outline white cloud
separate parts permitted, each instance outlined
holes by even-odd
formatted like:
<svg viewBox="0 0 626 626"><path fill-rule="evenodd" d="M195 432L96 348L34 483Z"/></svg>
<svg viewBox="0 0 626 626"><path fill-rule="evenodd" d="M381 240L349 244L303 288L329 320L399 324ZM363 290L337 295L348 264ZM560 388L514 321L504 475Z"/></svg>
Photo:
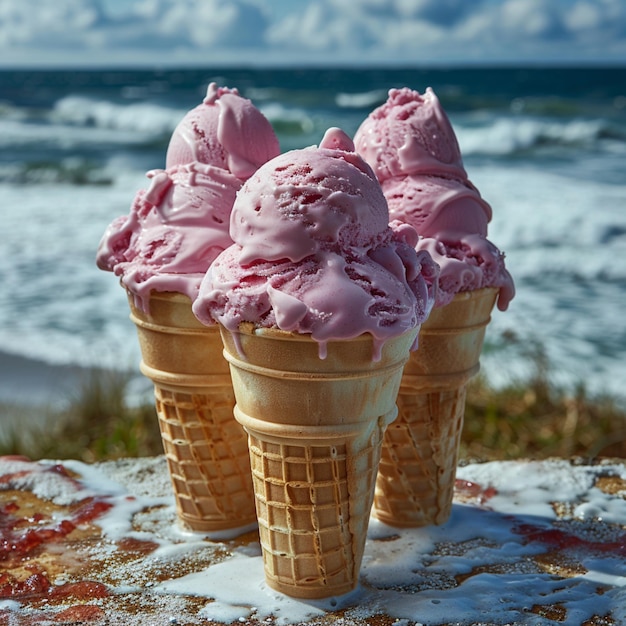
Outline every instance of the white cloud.
<svg viewBox="0 0 626 626"><path fill-rule="evenodd" d="M471 3L466 0L395 0L394 4L396 12L400 17L414 18L442 26L448 26L456 23L462 19L468 14L476 10L482 4L481 0L475 0Z"/></svg>
<svg viewBox="0 0 626 626"><path fill-rule="evenodd" d="M88 33L101 25L103 20L103 14L98 0L57 0L53 2L37 2L37 0L5 0L0 5L0 47L37 43L40 45L51 46L83 45L88 37Z"/></svg>
<svg viewBox="0 0 626 626"><path fill-rule="evenodd" d="M557 7L557 3L543 0L508 0L501 6L499 24L503 31L503 34L509 37L513 36L517 39L528 39L551 40L565 35L561 14Z"/></svg>
<svg viewBox="0 0 626 626"><path fill-rule="evenodd" d="M190 47L211 48L219 46L233 46L256 47L264 44L264 33L267 23L267 17L258 5L243 1L223 0L141 0L134 9L135 15L140 18L146 33L151 33L157 46L162 40L179 43L187 43Z"/></svg>
<svg viewBox="0 0 626 626"><path fill-rule="evenodd" d="M626 4L621 0L425 0L17 0L0 1L0 63L41 62L62 58L85 61L98 57L119 63L124 61L148 63L226 61L259 63L268 58L287 63L407 61L430 62L569 59L600 58L626 59Z"/></svg>
<svg viewBox="0 0 626 626"><path fill-rule="evenodd" d="M359 7L371 8L377 13L380 4L378 0L367 0L333 4L332 0L328 2L309 2L302 13L289 15L269 29L267 39L272 45L293 49L307 49L313 51L333 51L345 49L360 50L378 42L372 31L366 12L358 11Z"/></svg>
<svg viewBox="0 0 626 626"><path fill-rule="evenodd" d="M564 15L564 20L567 27L580 41L604 41L607 46L617 40L626 38L626 4L618 0L602 0L598 1L580 0Z"/></svg>
<svg viewBox="0 0 626 626"><path fill-rule="evenodd" d="M580 32L589 29L595 30L602 24L602 17L600 7L596 4L589 2L577 2L564 18L569 29L573 32Z"/></svg>
<svg viewBox="0 0 626 626"><path fill-rule="evenodd" d="M289 16L269 30L271 44L313 51L347 48L369 54L371 58L391 57L435 62L464 59L510 60L516 57L533 60L548 59L552 56L561 59L583 58L586 53L602 53L597 49L585 49L581 44L597 37L599 41L609 33L615 43L614 49L626 62L626 17L620 0L580 0L573 8L570 0L405 0L312 0L300 14Z"/></svg>

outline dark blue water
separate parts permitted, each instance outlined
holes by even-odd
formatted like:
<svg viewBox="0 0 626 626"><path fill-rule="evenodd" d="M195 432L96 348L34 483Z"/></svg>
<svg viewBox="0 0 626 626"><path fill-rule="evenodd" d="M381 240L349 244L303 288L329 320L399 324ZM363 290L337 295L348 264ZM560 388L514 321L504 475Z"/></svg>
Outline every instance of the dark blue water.
<svg viewBox="0 0 626 626"><path fill-rule="evenodd" d="M598 122L598 126L578 140L600 143L604 140L626 142L626 68L529 68L483 69L302 69L260 69L132 71L0 71L0 120L16 119L25 124L54 124L60 121L75 127L116 128L115 109L147 104L162 112L172 111L171 124L178 114L196 105L211 80L237 89L267 111L285 150L317 142L327 126L338 125L351 134L371 109L384 101L389 87L406 86L422 91L429 85L433 88L451 116L473 128L490 123L496 116L522 122L529 119L560 124L573 120ZM120 146L118 140L83 147L45 142L33 154L25 144L2 144L1 162L23 158L25 164L41 167L43 162L69 153L82 156L93 166L104 163L120 148L133 154L147 167L161 165L171 128L156 118L151 131L142 141L129 135L129 145ZM534 156L568 160L565 149L551 155L549 147L571 147L572 140L539 132L523 145L512 145L510 149L486 145L483 150L469 150L466 159L478 152L484 158L492 155L522 157L530 150ZM82 97L83 108L78 102L73 110L61 107L61 120L56 109L70 96ZM134 131L129 115L125 126L122 119L119 127ZM105 102L110 108L108 117L100 110Z"/></svg>
<svg viewBox="0 0 626 626"><path fill-rule="evenodd" d="M610 103L614 98L625 95L626 67L594 67L583 68L531 67L436 69L289 69L159 70L71 71L0 71L2 99L21 107L44 108L61 93L81 92L98 98L117 93L121 98L128 89L151 93L167 102L169 98L190 106L194 104L200 88L213 80L235 85L244 92L250 88L281 90L299 100L307 94L317 94L314 100L325 101L332 107L337 93L358 93L380 89L384 90L400 85L422 90L426 84L433 87L449 110L480 108L497 104L507 108L512 99L528 97L553 98L599 104Z"/></svg>

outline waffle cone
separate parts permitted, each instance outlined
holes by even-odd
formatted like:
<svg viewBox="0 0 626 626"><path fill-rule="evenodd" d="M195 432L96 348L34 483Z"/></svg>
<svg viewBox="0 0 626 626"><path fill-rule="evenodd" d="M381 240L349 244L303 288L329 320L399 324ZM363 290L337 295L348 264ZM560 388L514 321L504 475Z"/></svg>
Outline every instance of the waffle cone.
<svg viewBox="0 0 626 626"><path fill-rule="evenodd" d="M148 312L137 309L130 295L131 319L136 324L142 356L141 372L154 382L156 407L163 444L175 497L179 519L188 529L205 532L221 531L247 526L255 522L254 503L246 433L233 416L234 396L227 362L222 358L222 342L217 327L204 326L193 316L190 298L180 293L152 293Z"/></svg>
<svg viewBox="0 0 626 626"><path fill-rule="evenodd" d="M395 526L412 527L443 523L450 517L459 448L464 418L467 382L479 371L479 359L486 329L497 294L497 289L488 288L473 292L458 294L451 303L433 311L420 330L418 350L412 353L405 367L397 400L398 417L388 428L385 435L375 490L374 513L379 520Z"/></svg>
<svg viewBox="0 0 626 626"><path fill-rule="evenodd" d="M350 341L329 343L326 359L319 359L318 343L307 336L243 325L235 335L222 328L225 356L230 363L236 401L235 416L247 431L259 529L267 583L273 588L289 595L304 598L321 598L346 593L356 586L363 554L383 436L388 423L397 416L395 403L403 367L415 337L415 331L384 343L381 361L372 362L373 344L369 334Z"/></svg>

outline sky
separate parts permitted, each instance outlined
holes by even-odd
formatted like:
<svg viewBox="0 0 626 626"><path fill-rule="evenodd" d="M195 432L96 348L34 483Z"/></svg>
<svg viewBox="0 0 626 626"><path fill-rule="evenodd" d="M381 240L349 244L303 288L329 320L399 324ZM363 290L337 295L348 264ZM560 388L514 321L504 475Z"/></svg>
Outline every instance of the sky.
<svg viewBox="0 0 626 626"><path fill-rule="evenodd" d="M537 63L626 63L626 2L622 0L0 0L0 67L95 66L130 66L149 67L211 65L409 65Z"/></svg>

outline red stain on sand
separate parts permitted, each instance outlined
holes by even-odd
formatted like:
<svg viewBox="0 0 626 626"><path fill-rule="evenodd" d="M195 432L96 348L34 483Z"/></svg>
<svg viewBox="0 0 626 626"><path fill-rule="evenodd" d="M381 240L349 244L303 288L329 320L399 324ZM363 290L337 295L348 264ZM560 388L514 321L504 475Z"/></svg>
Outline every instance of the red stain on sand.
<svg viewBox="0 0 626 626"><path fill-rule="evenodd" d="M92 605L77 605L68 608L57 614L54 619L58 622L69 623L79 623L99 620L105 616L104 612L100 607Z"/></svg>
<svg viewBox="0 0 626 626"><path fill-rule="evenodd" d="M13 500L0 507L0 564L4 571L0 571L0 598L22 601L28 599L66 599L84 601L109 596L108 588L102 582L84 581L56 586L50 580L44 568L35 561L47 544L63 542L78 527L94 522L112 508L112 504L103 499L88 497L71 506L65 520L57 521L48 514L32 511L26 516L20 513L20 505ZM62 464L56 464L44 469L24 457L1 457L5 460L30 462L32 469L23 470L0 477L0 485L6 488L14 481L32 474L36 477L38 473L53 473L77 488L79 484ZM87 610L83 606L70 608L94 615L101 610L97 607L92 607ZM27 572L26 579L23 574L15 576L9 570L16 567Z"/></svg>
<svg viewBox="0 0 626 626"><path fill-rule="evenodd" d="M547 528L531 524L520 524L514 530L519 534L525 537L528 543L534 542L544 544L549 548L555 550L582 549L591 553L607 553L616 556L622 556L626 557L626 534L624 534L615 541L604 542L592 541L587 540L573 533L560 528L551 527Z"/></svg>
<svg viewBox="0 0 626 626"><path fill-rule="evenodd" d="M15 515L17 509L15 503L9 503L0 509L1 516L0 521L0 562L18 557L23 558L34 553L42 545L61 541L79 526L93 521L112 508L112 504L92 498L87 498L79 503L75 509L70 519L63 520L53 527L31 528L24 530L35 521L41 523L44 519L44 515L36 515L32 518L26 518Z"/></svg>
<svg viewBox="0 0 626 626"><path fill-rule="evenodd" d="M96 598L103 598L109 596L109 591L106 585L95 581L83 581L79 582L63 584L54 588L50 596L56 598L72 598L78 600L88 600Z"/></svg>
<svg viewBox="0 0 626 626"><path fill-rule="evenodd" d="M44 573L38 572L32 574L22 581L18 580L13 576L5 572L0 575L0 599L14 599L29 598L35 596L42 596L47 595L52 586L52 584Z"/></svg>
<svg viewBox="0 0 626 626"><path fill-rule="evenodd" d="M109 591L106 585L95 581L83 581L75 583L68 583L58 586L54 586L43 571L37 571L21 581L7 572L0 574L0 598L17 600L38 598L59 599L90 600L96 598L103 598L109 596Z"/></svg>

